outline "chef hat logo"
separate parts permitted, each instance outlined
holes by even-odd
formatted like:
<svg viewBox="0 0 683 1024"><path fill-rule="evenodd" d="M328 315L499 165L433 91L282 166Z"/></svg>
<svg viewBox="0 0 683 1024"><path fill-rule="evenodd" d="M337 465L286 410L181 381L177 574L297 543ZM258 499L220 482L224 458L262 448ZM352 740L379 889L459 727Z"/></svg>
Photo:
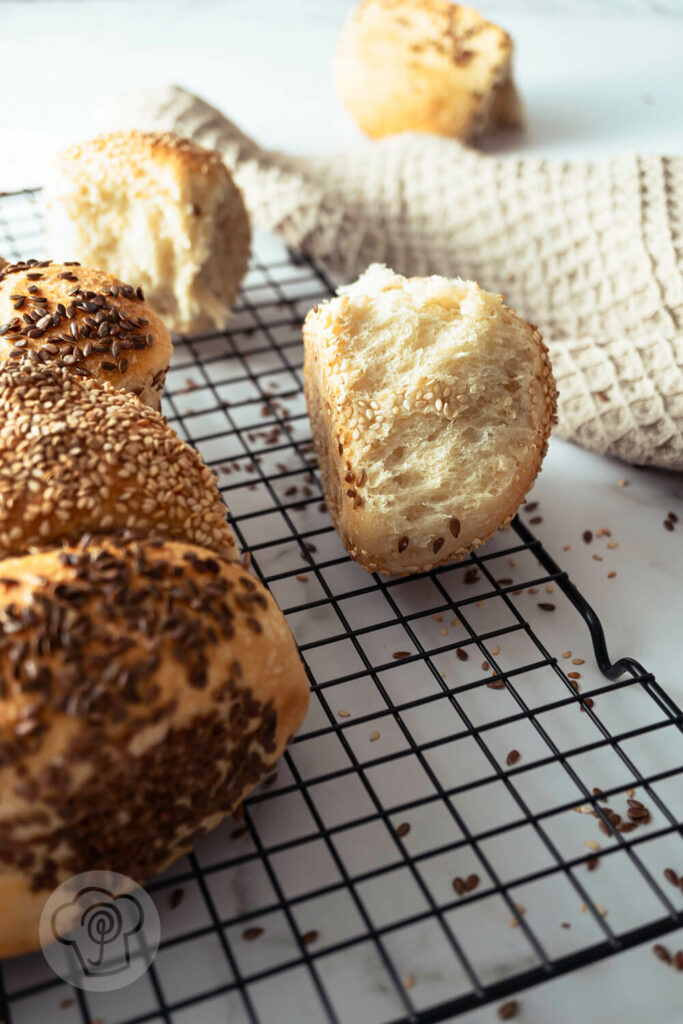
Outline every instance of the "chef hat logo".
<svg viewBox="0 0 683 1024"><path fill-rule="evenodd" d="M131 894L115 895L106 889L96 886L89 886L76 893L72 900L62 904L53 911L51 925L54 936L59 942L71 947L85 976L117 974L130 968L130 938L142 929L144 922L144 913L140 902Z"/></svg>
<svg viewBox="0 0 683 1024"><path fill-rule="evenodd" d="M129 877L112 871L89 871L66 879L50 894L43 907L39 926L40 940L44 956L53 971L70 984L88 991L103 992L125 987L138 979L149 969L157 952L160 939L160 924L157 910L152 898Z"/></svg>

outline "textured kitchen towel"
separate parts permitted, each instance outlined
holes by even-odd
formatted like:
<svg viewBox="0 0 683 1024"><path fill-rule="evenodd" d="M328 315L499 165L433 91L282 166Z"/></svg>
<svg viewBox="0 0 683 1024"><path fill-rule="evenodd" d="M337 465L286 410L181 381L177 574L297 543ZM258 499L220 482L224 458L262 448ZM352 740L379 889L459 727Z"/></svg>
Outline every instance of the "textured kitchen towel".
<svg viewBox="0 0 683 1024"><path fill-rule="evenodd" d="M101 114L105 127L172 130L220 151L243 191L255 223L351 278L373 261L385 262L403 274L441 274L476 279L485 289L506 294L506 302L539 327L549 347L560 393L558 435L633 463L683 470L683 158L631 155L590 163L481 155L453 140L423 135L405 135L360 145L356 151L319 157L299 157L262 149L237 129L224 115L187 91L171 86L111 97Z"/></svg>

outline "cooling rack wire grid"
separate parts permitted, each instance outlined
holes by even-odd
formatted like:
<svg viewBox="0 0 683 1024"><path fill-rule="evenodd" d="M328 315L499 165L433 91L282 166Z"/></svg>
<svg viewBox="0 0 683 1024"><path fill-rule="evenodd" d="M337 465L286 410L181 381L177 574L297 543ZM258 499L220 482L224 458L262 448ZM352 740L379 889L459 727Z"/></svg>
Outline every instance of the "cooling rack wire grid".
<svg viewBox="0 0 683 1024"><path fill-rule="evenodd" d="M135 984L114 993L82 993L54 976L40 954L3 963L0 1006L5 1023L212 1024L388 1024L437 1022L673 930L683 924L683 891L662 873L681 861L683 747L681 711L640 664L629 657L611 665L599 619L530 530L531 509L464 562L407 580L370 576L346 556L323 504L302 391L301 320L312 304L330 293L331 283L319 267L262 236L227 332L177 339L163 403L168 420L215 469L240 543L287 616L306 665L313 693L307 721L279 767L246 802L242 821L228 820L148 887L161 917L161 946L152 968ZM41 193L29 190L0 196L0 252L7 258L43 257Z"/></svg>

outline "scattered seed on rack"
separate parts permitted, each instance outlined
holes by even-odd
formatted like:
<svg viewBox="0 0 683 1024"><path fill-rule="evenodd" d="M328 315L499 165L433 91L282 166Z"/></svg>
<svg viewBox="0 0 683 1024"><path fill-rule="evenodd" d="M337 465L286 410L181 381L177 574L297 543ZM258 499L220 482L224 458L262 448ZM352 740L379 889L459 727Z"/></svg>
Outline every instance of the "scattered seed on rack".
<svg viewBox="0 0 683 1024"><path fill-rule="evenodd" d="M521 756L519 751L513 748L507 755L506 759L506 763L509 767L513 765L519 761Z"/></svg>
<svg viewBox="0 0 683 1024"><path fill-rule="evenodd" d="M452 884L455 891L458 896L463 895L466 891L466 885L465 880L458 876L459 877L454 878Z"/></svg>
<svg viewBox="0 0 683 1024"><path fill-rule="evenodd" d="M406 651L395 651L392 656L395 660L401 660L410 657L410 652Z"/></svg>
<svg viewBox="0 0 683 1024"><path fill-rule="evenodd" d="M490 665L488 661L484 660L481 665L482 670L485 671L489 671L490 669Z"/></svg>
<svg viewBox="0 0 683 1024"><path fill-rule="evenodd" d="M338 712L338 716L342 718L346 718L350 717L350 712L346 710L339 710Z"/></svg>
<svg viewBox="0 0 683 1024"><path fill-rule="evenodd" d="M180 906L184 898L185 893L183 887L178 887L173 890L170 898L169 903L171 910L175 909Z"/></svg>
<svg viewBox="0 0 683 1024"><path fill-rule="evenodd" d="M664 528L670 532L673 532L675 528L674 523L670 519L666 519L663 523Z"/></svg>
<svg viewBox="0 0 683 1024"><path fill-rule="evenodd" d="M571 924L568 922L561 922L561 926L563 929L567 929L567 930L571 928Z"/></svg>
<svg viewBox="0 0 683 1024"><path fill-rule="evenodd" d="M442 626L439 631L441 636L445 636L444 637L448 635L448 632L446 628Z"/></svg>
<svg viewBox="0 0 683 1024"><path fill-rule="evenodd" d="M538 501L532 501L525 504L524 511L531 512L535 511L538 506Z"/></svg>
<svg viewBox="0 0 683 1024"><path fill-rule="evenodd" d="M591 530L585 530L582 535L583 541L587 544L591 543L593 539L593 534Z"/></svg>
<svg viewBox="0 0 683 1024"><path fill-rule="evenodd" d="M556 607L553 603L547 602L538 602L538 607L543 610L549 612L554 611Z"/></svg>
<svg viewBox="0 0 683 1024"><path fill-rule="evenodd" d="M530 595L534 595L538 593L538 588L536 587L531 587L527 590Z"/></svg>
<svg viewBox="0 0 683 1024"><path fill-rule="evenodd" d="M412 989L415 984L415 979L414 975L408 975L403 979L403 984L406 989Z"/></svg>
<svg viewBox="0 0 683 1024"><path fill-rule="evenodd" d="M257 939L264 933L264 929L261 927L252 927L244 930L242 934L242 938L246 941L253 941Z"/></svg>
<svg viewBox="0 0 683 1024"><path fill-rule="evenodd" d="M571 657L571 651L568 650L562 653L562 658L566 659Z"/></svg>
<svg viewBox="0 0 683 1024"><path fill-rule="evenodd" d="M607 578L610 579L616 578L617 574L617 572L613 570L609 572L608 571Z"/></svg>
<svg viewBox="0 0 683 1024"><path fill-rule="evenodd" d="M60 1008L64 1010L69 1008L74 1004L74 1000L70 998L65 998L60 1001Z"/></svg>
<svg viewBox="0 0 683 1024"><path fill-rule="evenodd" d="M575 680L580 679L582 674L576 671L573 671L568 673L568 678Z"/></svg>
<svg viewBox="0 0 683 1024"><path fill-rule="evenodd" d="M408 822L402 822L396 829L396 834L398 838L402 838L410 832L411 827Z"/></svg>
<svg viewBox="0 0 683 1024"><path fill-rule="evenodd" d="M593 560L600 562L602 562L604 558L600 555L595 553L592 556Z"/></svg>
<svg viewBox="0 0 683 1024"><path fill-rule="evenodd" d="M301 938L302 943L305 945L309 945L316 941L319 937L319 932L316 930L310 930L304 934Z"/></svg>
<svg viewBox="0 0 683 1024"><path fill-rule="evenodd" d="M436 622L439 623L443 621L443 618L441 614L437 613L435 613L433 617Z"/></svg>
<svg viewBox="0 0 683 1024"><path fill-rule="evenodd" d="M304 583L308 581L309 577L305 574L298 574L296 577L297 580Z"/></svg>
<svg viewBox="0 0 683 1024"><path fill-rule="evenodd" d="M667 948L661 944L655 944L652 948L654 955L660 960L668 964L671 964L672 958Z"/></svg>
<svg viewBox="0 0 683 1024"><path fill-rule="evenodd" d="M465 661L469 660L469 655L465 649L460 647L456 649L456 655L460 661Z"/></svg>
<svg viewBox="0 0 683 1024"><path fill-rule="evenodd" d="M572 659L572 664L577 665L581 665L585 663L585 660L577 657Z"/></svg>
<svg viewBox="0 0 683 1024"><path fill-rule="evenodd" d="M675 967L677 971L683 971L683 950L678 950L674 956L673 961Z"/></svg>
<svg viewBox="0 0 683 1024"><path fill-rule="evenodd" d="M679 886L679 877L675 871L671 868L666 868L663 873L665 878L673 885L677 887Z"/></svg>
<svg viewBox="0 0 683 1024"><path fill-rule="evenodd" d="M248 828L245 826L243 826L233 830L230 835L230 840L236 840L244 836L248 832Z"/></svg>
<svg viewBox="0 0 683 1024"><path fill-rule="evenodd" d="M539 515L538 516L534 516L530 518L530 524L535 525L537 525L543 522L543 517Z"/></svg>
<svg viewBox="0 0 683 1024"><path fill-rule="evenodd" d="M380 738L380 732L378 731L373 731L375 732L371 733L369 738L371 743L372 742L373 742Z"/></svg>
<svg viewBox="0 0 683 1024"><path fill-rule="evenodd" d="M581 711L584 713L586 706L591 709L594 707L594 700L588 696L580 706Z"/></svg>
<svg viewBox="0 0 683 1024"><path fill-rule="evenodd" d="M471 873L465 881L465 888L467 892L471 892L477 888L480 882L480 877L475 873Z"/></svg>
<svg viewBox="0 0 683 1024"><path fill-rule="evenodd" d="M500 1020L508 1020L512 1019L516 1016L518 1009L518 1002L515 1000L510 1000L498 1007L497 1013Z"/></svg>
<svg viewBox="0 0 683 1024"><path fill-rule="evenodd" d="M594 852L600 850L600 844L594 840L588 840L583 843L587 848Z"/></svg>
<svg viewBox="0 0 683 1024"><path fill-rule="evenodd" d="M597 869L600 862L598 858L589 858L586 862L586 866L589 871L593 871Z"/></svg>

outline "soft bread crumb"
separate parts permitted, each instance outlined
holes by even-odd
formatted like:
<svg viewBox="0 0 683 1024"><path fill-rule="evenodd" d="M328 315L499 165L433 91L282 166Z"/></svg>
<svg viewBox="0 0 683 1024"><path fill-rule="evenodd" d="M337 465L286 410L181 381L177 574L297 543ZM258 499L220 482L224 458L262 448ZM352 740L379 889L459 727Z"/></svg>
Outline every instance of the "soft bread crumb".
<svg viewBox="0 0 683 1024"><path fill-rule="evenodd" d="M171 134L118 132L70 147L56 157L47 186L47 227L49 251L64 259L78 259L141 284L148 299L170 329L181 332L224 327L249 261L250 227L243 200L219 154Z"/></svg>
<svg viewBox="0 0 683 1024"><path fill-rule="evenodd" d="M484 292L476 283L437 277L408 279L377 263L333 299L311 310L304 325L306 394L328 507L350 554L368 569L412 574L461 555L482 543L496 528L507 525L540 469L555 411L556 392L546 349L537 331L505 306L500 296Z"/></svg>

